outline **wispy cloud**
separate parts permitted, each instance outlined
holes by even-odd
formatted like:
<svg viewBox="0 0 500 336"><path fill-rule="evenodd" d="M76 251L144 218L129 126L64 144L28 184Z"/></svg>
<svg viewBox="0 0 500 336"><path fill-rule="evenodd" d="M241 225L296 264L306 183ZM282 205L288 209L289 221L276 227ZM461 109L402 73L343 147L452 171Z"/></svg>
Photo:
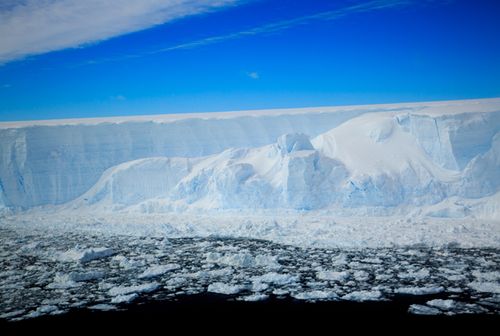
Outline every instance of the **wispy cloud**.
<svg viewBox="0 0 500 336"><path fill-rule="evenodd" d="M409 6L409 5L433 2L436 0L370 0L368 1L358 2L352 5L336 9L298 17L286 20L282 20L227 34L212 36L150 51L134 54L122 55L117 57L94 60L89 60L86 64L104 63L111 61L118 61L128 59L141 57L183 49L190 49L251 36L273 33L286 30L297 26L304 25L317 21L329 21L339 19L345 16L353 14Z"/></svg>
<svg viewBox="0 0 500 336"><path fill-rule="evenodd" d="M260 78L260 77L259 73L255 72L248 72L247 75L250 78L256 80Z"/></svg>
<svg viewBox="0 0 500 336"><path fill-rule="evenodd" d="M127 98L123 95L118 95L110 97L112 99L110 100L119 101L125 101Z"/></svg>
<svg viewBox="0 0 500 336"><path fill-rule="evenodd" d="M28 56L72 47L76 47L147 28L187 16L206 12L221 7L241 2L238 0L115 0L111 1L105 0L1 0L0 5L0 64Z"/></svg>

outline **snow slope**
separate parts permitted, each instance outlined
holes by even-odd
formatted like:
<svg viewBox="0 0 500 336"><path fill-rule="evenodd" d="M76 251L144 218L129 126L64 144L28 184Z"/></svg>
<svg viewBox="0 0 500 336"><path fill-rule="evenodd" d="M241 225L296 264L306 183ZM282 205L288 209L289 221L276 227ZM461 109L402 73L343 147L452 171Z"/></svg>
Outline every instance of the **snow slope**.
<svg viewBox="0 0 500 336"><path fill-rule="evenodd" d="M139 213L236 210L241 211L325 211L340 215L375 215L414 214L438 217L476 216L480 218L498 219L498 194L500 187L500 99L286 110L163 116L96 120L75 120L6 124L0 125L0 204L13 208L28 209L38 205L61 205L51 210L105 212L123 211Z"/></svg>

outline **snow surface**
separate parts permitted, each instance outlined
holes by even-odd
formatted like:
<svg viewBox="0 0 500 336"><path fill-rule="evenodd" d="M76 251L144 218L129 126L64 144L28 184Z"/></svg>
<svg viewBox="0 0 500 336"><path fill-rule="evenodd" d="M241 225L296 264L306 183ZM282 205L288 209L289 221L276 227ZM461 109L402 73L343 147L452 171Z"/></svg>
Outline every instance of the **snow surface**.
<svg viewBox="0 0 500 336"><path fill-rule="evenodd" d="M500 246L500 99L462 101L317 108L306 109L98 119L7 123L0 124L0 212L2 226L44 226L71 230L75 228L103 232L123 232L140 235L253 237L294 244L347 247L407 245L411 244L477 246ZM66 253L67 259L88 262L109 252L90 251L87 255ZM259 261L221 257L220 263L228 265L242 262L258 268Z"/></svg>

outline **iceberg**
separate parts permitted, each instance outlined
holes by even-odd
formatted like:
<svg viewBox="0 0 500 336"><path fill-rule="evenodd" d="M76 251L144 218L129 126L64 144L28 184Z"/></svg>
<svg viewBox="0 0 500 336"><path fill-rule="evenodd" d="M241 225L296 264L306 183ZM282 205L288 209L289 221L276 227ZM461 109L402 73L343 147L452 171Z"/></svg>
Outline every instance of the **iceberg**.
<svg viewBox="0 0 500 336"><path fill-rule="evenodd" d="M175 234L223 234L267 238L308 232L295 220L281 227L274 219L248 220L245 215L284 214L294 216L322 217L321 223L310 227L312 236L331 239L358 232L363 225L359 219L359 228L349 234L336 227L332 217L396 216L401 229L416 218L447 219L469 218L490 221L480 225L482 231L497 226L500 214L500 98L476 100L235 112L94 119L0 123L0 215L6 217L27 214L27 222L49 214L62 214L77 221L87 216L84 222L107 221L116 214L159 214L152 220L164 223L159 229ZM201 214L239 214L219 231L191 218L165 222L161 214ZM417 232L424 226L413 225L413 236L391 235L395 239L416 243L435 239ZM441 233L454 239L460 235L460 227ZM190 222L184 228L178 223ZM463 239L468 245L472 240Z"/></svg>

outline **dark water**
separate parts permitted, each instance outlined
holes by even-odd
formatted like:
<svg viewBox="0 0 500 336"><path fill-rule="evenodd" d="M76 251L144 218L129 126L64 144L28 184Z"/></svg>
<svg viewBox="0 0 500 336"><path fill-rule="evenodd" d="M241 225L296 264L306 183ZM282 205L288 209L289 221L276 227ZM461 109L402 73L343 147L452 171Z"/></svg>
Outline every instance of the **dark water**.
<svg viewBox="0 0 500 336"><path fill-rule="evenodd" d="M499 326L500 316L487 314L445 315L427 316L408 314L407 306L416 302L423 304L430 299L440 297L435 295L416 298L412 297L398 296L389 301L379 302L348 302L330 301L308 302L296 300L289 297L279 299L272 297L266 301L254 302L244 302L233 300L225 296L210 294L197 294L188 296L179 296L176 300L160 301L143 299L128 306L122 310L104 312L86 309L72 309L63 315L46 316L15 322L0 322L0 332L5 335L36 334L105 334L139 334L143 333L162 334L200 332L210 332L236 334L243 332L260 333L274 331L313 334L335 334L340 331L389 332L405 333L410 332L434 332L440 330L448 335L452 332L490 332Z"/></svg>
<svg viewBox="0 0 500 336"><path fill-rule="evenodd" d="M352 320L367 321L383 321L396 320L452 323L456 326L465 321L476 324L498 323L500 310L499 249L477 249L409 247L354 250L301 248L254 240L210 238L204 239L168 239L159 237L95 236L86 234L24 233L0 229L0 328L11 333L40 329L86 329L101 326L118 328L178 324L186 318L192 320L183 328L208 327L217 322L251 327L267 321L277 325L303 322L313 328L336 321L341 324ZM80 252L90 248L107 248L106 253L89 257ZM115 303L120 294L124 295L122 303Z"/></svg>

